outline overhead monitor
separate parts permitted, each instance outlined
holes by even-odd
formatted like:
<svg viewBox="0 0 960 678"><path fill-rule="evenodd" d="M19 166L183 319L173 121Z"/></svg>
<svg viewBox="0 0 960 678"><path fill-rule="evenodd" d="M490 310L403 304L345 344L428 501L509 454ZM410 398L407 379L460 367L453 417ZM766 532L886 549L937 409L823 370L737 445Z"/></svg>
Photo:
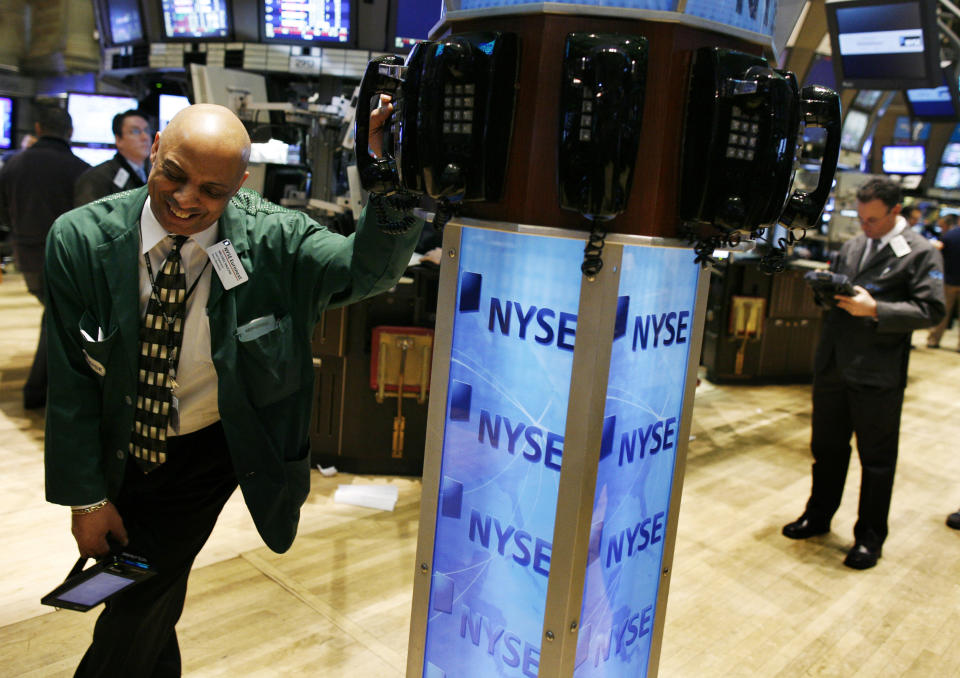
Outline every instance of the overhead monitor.
<svg viewBox="0 0 960 678"><path fill-rule="evenodd" d="M354 0L262 0L261 9L261 23L263 39L269 42L350 46L354 41L354 18L351 13L355 4Z"/></svg>
<svg viewBox="0 0 960 678"><path fill-rule="evenodd" d="M93 147L71 145L71 149L74 154L92 166L98 165L111 159L117 154L115 148Z"/></svg>
<svg viewBox="0 0 960 678"><path fill-rule="evenodd" d="M853 105L868 111L872 110L882 96L883 92L880 90L860 90L854 100Z"/></svg>
<svg viewBox="0 0 960 678"><path fill-rule="evenodd" d="M899 174L922 174L926 171L925 152L925 146L883 146L882 151L882 168L884 173Z"/></svg>
<svg viewBox="0 0 960 678"><path fill-rule="evenodd" d="M389 22L391 30L388 36L387 51L403 52L412 48L416 43L428 39L430 31L440 19L443 13L443 0L391 0Z"/></svg>
<svg viewBox="0 0 960 678"><path fill-rule="evenodd" d="M10 149L13 145L14 130L13 107L13 98L0 96L0 149Z"/></svg>
<svg viewBox="0 0 960 678"><path fill-rule="evenodd" d="M231 32L232 18L228 0L162 0L164 35L166 40L229 39Z"/></svg>
<svg viewBox="0 0 960 678"><path fill-rule="evenodd" d="M139 0L99 0L99 8L105 43L112 46L138 44L143 43L145 39L144 22Z"/></svg>
<svg viewBox="0 0 960 678"><path fill-rule="evenodd" d="M67 110L71 117L73 126L72 143L90 143L115 144L115 139L112 129L112 122L115 115L138 107L137 98L121 96L78 93L70 92L67 99Z"/></svg>
<svg viewBox="0 0 960 678"><path fill-rule="evenodd" d="M960 143L954 142L946 143L941 159L941 163L945 165L960 165Z"/></svg>
<svg viewBox="0 0 960 678"><path fill-rule="evenodd" d="M952 166L941 166L938 171L934 183L934 187L946 190L955 190L960 189L960 167Z"/></svg>
<svg viewBox="0 0 960 678"><path fill-rule="evenodd" d="M837 89L835 73L831 57L827 55L819 54L815 54L807 71L803 86L814 85L820 85L835 90Z"/></svg>
<svg viewBox="0 0 960 678"><path fill-rule="evenodd" d="M910 116L896 116L893 138L896 141L910 141L912 136L912 130Z"/></svg>
<svg viewBox="0 0 960 678"><path fill-rule="evenodd" d="M189 106L190 102L187 96L160 93L159 96L159 116L158 131L162 131L174 116L181 110Z"/></svg>
<svg viewBox="0 0 960 678"><path fill-rule="evenodd" d="M860 151L863 144L863 140L869 120L869 115L861 111L851 109L847 113L841 131L841 148L845 150L856 151Z"/></svg>
<svg viewBox="0 0 960 678"><path fill-rule="evenodd" d="M905 90L904 97L912 118L919 120L938 122L954 122L960 119L960 83L950 68L949 72L945 72L943 82L938 88L921 88Z"/></svg>
<svg viewBox="0 0 960 678"><path fill-rule="evenodd" d="M938 86L941 77L939 65L939 29L936 22L936 3L929 0L828 0L825 6L837 80L842 88L873 89L901 89Z"/></svg>

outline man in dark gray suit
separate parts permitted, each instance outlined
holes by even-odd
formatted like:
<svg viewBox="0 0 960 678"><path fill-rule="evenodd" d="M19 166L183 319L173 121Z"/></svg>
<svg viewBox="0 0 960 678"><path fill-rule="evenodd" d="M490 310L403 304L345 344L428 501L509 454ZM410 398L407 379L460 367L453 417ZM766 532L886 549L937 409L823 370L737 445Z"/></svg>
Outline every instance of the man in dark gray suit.
<svg viewBox="0 0 960 678"><path fill-rule="evenodd" d="M901 213L901 192L898 185L886 179L872 179L857 192L858 213L863 233L845 243L831 266L833 271L847 275L855 285L855 296L835 295L836 307L827 312L815 358L811 449L813 457L811 496L801 517L783 527L783 534L792 539L803 539L828 532L832 517L839 506L849 464L851 435L855 432L862 471L857 523L854 528L855 542L843 564L858 570L875 566L888 531L887 522L898 449L899 428L912 331L937 324L945 314L941 256L927 240L909 228Z"/></svg>
<svg viewBox="0 0 960 678"><path fill-rule="evenodd" d="M80 206L117 192L138 188L146 183L147 171L146 165L153 139L149 124L144 115L135 110L129 110L113 116L112 125L117 152L113 158L84 172L77 180L74 189L75 206Z"/></svg>
<svg viewBox="0 0 960 678"><path fill-rule="evenodd" d="M44 299L43 262L46 237L55 219L73 207L73 188L77 177L90 167L87 163L73 155L68 143L72 133L72 121L66 110L53 106L40 106L35 111L35 130L38 140L29 148L13 156L0 170L0 223L10 224L14 256L18 269L23 275L28 291L36 296L42 303ZM36 409L45 406L47 387L47 369L45 324L42 320L39 341L32 366L23 390L25 409Z"/></svg>

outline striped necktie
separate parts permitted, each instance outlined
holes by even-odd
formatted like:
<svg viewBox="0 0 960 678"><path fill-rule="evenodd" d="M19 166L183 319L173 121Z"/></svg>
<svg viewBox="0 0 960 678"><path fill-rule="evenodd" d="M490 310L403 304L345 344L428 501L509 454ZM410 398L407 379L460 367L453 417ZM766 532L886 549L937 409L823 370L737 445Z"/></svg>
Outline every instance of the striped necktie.
<svg viewBox="0 0 960 678"><path fill-rule="evenodd" d="M141 349L138 361L138 379L137 402L129 451L145 473L155 469L166 460L167 442L167 430L172 408L172 390L182 341L186 302L186 278L181 262L181 248L187 236L169 236L173 241L172 248L155 280L151 280L152 290L140 332Z"/></svg>

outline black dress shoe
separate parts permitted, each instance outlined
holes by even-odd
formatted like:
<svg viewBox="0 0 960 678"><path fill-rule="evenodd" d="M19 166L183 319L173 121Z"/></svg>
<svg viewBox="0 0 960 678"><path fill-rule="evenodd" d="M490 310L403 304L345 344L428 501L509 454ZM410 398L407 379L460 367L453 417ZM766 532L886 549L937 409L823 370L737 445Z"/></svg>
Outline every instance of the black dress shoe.
<svg viewBox="0 0 960 678"><path fill-rule="evenodd" d="M872 549L863 544L855 544L848 553L843 564L848 567L859 570L868 569L874 567L881 556L881 548Z"/></svg>
<svg viewBox="0 0 960 678"><path fill-rule="evenodd" d="M782 534L791 539L805 539L811 537L828 533L830 531L829 524L813 520L804 516L800 516L797 520L786 525L782 529Z"/></svg>
<svg viewBox="0 0 960 678"><path fill-rule="evenodd" d="M947 516L946 524L953 529L960 530L960 510Z"/></svg>

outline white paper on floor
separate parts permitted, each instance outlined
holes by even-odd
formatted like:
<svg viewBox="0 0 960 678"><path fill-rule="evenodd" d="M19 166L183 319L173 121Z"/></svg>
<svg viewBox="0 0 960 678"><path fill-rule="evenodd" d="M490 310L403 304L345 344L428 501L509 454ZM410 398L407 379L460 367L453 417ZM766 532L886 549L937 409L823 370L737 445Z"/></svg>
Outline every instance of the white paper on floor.
<svg viewBox="0 0 960 678"><path fill-rule="evenodd" d="M348 485L340 484L334 495L334 502L360 506L389 511L394 510L398 497L398 487L391 485Z"/></svg>

